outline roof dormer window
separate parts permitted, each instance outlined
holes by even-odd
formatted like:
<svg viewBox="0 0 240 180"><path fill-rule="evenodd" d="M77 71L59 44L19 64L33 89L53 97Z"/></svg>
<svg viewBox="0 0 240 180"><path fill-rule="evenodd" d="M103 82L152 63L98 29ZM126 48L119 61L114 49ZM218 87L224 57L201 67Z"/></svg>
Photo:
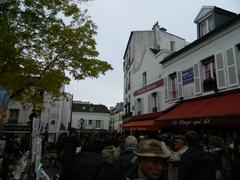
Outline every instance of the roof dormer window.
<svg viewBox="0 0 240 180"><path fill-rule="evenodd" d="M199 27L200 35L201 37L208 33L214 29L213 19L213 15L211 15L209 16L199 23Z"/></svg>

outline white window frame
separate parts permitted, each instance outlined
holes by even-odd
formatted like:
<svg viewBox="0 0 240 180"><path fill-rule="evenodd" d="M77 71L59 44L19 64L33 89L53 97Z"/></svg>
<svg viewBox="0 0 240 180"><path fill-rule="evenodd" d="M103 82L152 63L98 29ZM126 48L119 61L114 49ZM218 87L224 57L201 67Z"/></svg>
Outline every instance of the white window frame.
<svg viewBox="0 0 240 180"><path fill-rule="evenodd" d="M194 89L195 95L198 95L202 93L202 84L201 75L201 71L200 62L195 62L193 66L194 80ZM199 90L197 90L196 85L197 87L197 83L199 87Z"/></svg>
<svg viewBox="0 0 240 180"><path fill-rule="evenodd" d="M199 29L200 37L201 37L205 35L211 31L213 29L209 28L211 27L210 24L210 17L212 17L212 22L213 20L213 16L211 13L210 15L203 19L199 24ZM203 24L205 24L206 28L206 32L203 33ZM214 23L213 21L212 23ZM213 24L212 26L214 26Z"/></svg>
<svg viewBox="0 0 240 180"><path fill-rule="evenodd" d="M229 87L232 87L238 85L239 83L237 68L236 55L236 51L235 53L236 49L234 47L230 47L232 48L229 48L224 51L225 57L226 61L225 59L226 67L227 83ZM235 79L236 77L236 82L234 83L230 83L230 78L229 73L230 75L229 71L230 73L229 69L232 68L234 69ZM228 62L227 52L228 50L232 50L233 62L234 63L229 65Z"/></svg>
<svg viewBox="0 0 240 180"><path fill-rule="evenodd" d="M20 109L9 109L9 119L12 120L18 121L20 112Z"/></svg>
<svg viewBox="0 0 240 180"><path fill-rule="evenodd" d="M217 52L215 55L215 63L216 69L217 85L218 89L223 89L227 87L227 80L225 68L226 64L225 66L225 56L223 51L219 51L221 52ZM221 79L222 84L223 82L225 83L221 86L220 87L221 82L220 84L220 78L219 79L220 73L222 74L224 79L222 81ZM222 65L224 66L220 67L219 66L219 60L218 56L221 56L222 60Z"/></svg>

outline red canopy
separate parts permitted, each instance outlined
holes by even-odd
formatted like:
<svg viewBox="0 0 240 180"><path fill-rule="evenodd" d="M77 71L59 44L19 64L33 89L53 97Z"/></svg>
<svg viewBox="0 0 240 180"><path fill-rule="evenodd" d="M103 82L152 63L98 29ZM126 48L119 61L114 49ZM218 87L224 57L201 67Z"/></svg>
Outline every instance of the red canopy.
<svg viewBox="0 0 240 180"><path fill-rule="evenodd" d="M173 125L186 124L200 124L229 125L240 124L240 92L235 93L226 94L215 96L211 96L193 99L194 100L188 100L184 101L174 108L165 114L162 115L158 120L162 121L171 120Z"/></svg>
<svg viewBox="0 0 240 180"><path fill-rule="evenodd" d="M158 120L140 120L136 121L132 121L128 122L123 125L122 126L123 130L128 131L128 130L139 131L156 131L160 129L160 127L158 125Z"/></svg>

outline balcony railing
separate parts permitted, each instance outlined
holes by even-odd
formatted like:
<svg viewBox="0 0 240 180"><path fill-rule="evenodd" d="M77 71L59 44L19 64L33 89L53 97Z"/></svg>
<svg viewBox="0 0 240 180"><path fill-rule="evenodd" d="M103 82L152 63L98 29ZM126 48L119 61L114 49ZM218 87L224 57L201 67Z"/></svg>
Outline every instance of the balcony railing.
<svg viewBox="0 0 240 180"><path fill-rule="evenodd" d="M204 91L209 91L213 90L216 91L217 89L217 84L216 79L208 78L210 79L205 79L203 82L203 87Z"/></svg>
<svg viewBox="0 0 240 180"><path fill-rule="evenodd" d="M153 107L152 110L152 112L157 112L157 107Z"/></svg>

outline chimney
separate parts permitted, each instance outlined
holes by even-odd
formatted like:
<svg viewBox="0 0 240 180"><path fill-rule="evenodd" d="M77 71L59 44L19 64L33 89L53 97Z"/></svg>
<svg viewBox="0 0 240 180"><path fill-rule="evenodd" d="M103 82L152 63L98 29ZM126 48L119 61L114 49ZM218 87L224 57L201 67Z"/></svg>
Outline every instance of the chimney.
<svg viewBox="0 0 240 180"><path fill-rule="evenodd" d="M162 27L161 26L160 31L166 32L168 30L166 28Z"/></svg>
<svg viewBox="0 0 240 180"><path fill-rule="evenodd" d="M160 29L160 27L158 23L158 21L153 25L152 30L156 30Z"/></svg>

